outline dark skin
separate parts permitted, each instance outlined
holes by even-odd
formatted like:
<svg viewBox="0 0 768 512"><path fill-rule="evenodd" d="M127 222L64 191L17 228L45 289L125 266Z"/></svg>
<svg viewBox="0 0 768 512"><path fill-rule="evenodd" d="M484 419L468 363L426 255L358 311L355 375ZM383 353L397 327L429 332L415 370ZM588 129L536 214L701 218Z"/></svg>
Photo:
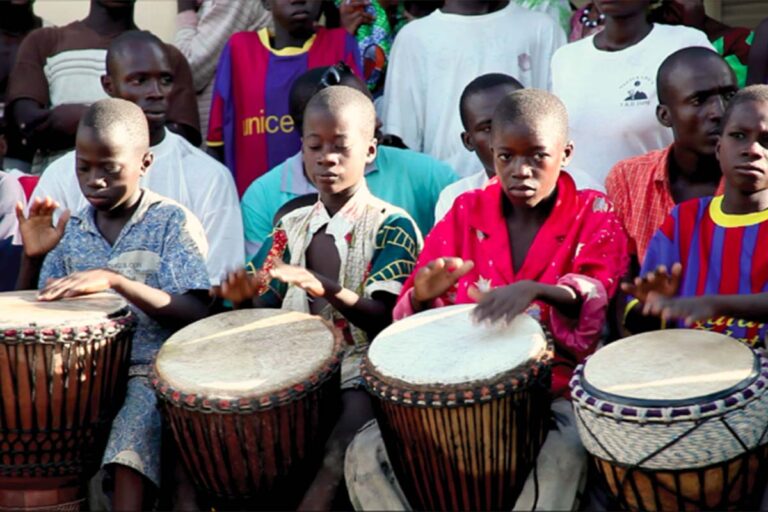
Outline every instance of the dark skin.
<svg viewBox="0 0 768 512"><path fill-rule="evenodd" d="M513 267L516 273L524 264L536 235L550 213L557 195L556 183L561 169L568 165L574 146L561 135L562 130L553 119L544 118L534 125L511 121L502 126L493 126L492 143L495 169L504 193L500 207L507 223ZM567 316L576 318L580 310L581 300L572 290L528 280L523 280L485 292L472 288L468 294L479 303L473 314L478 322L510 322L534 301L540 300L551 305ZM425 309L474 267L474 263L457 258L439 258L421 269L415 276L412 303L415 312Z"/></svg>
<svg viewBox="0 0 768 512"><path fill-rule="evenodd" d="M647 19L647 12L650 5L650 0L595 0L595 4L600 12L606 16L603 30L594 36L594 44L597 49L605 51L619 51L635 45L649 34L652 29L652 25Z"/></svg>
<svg viewBox="0 0 768 512"><path fill-rule="evenodd" d="M321 4L320 0L266 0L267 8L271 11L274 23L274 36L270 38L274 49L281 49L289 47L301 47L315 33L314 24L319 15Z"/></svg>
<svg viewBox="0 0 768 512"><path fill-rule="evenodd" d="M23 137L27 140L27 144L41 149L56 151L71 148L74 144L79 121L88 106L81 104L65 104L50 108L26 97L14 102L12 106L14 118L19 126ZM84 24L101 35L110 37L118 35L123 32L137 28L134 22L134 0L91 0L89 15L83 20Z"/></svg>
<svg viewBox="0 0 768 512"><path fill-rule="evenodd" d="M721 119L727 102L737 91L736 79L730 67L717 55L709 57L699 57L678 65L674 70L674 79L663 82L663 103L656 108L659 122L673 130L674 138L669 171L670 189L676 204L691 199L715 194L722 175L715 153L715 149L719 136Z"/></svg>
<svg viewBox="0 0 768 512"><path fill-rule="evenodd" d="M722 209L725 214L747 214L768 210L768 102L745 102L735 106L723 129L723 135L716 147L716 153L725 177L725 187ZM636 332L658 328L659 322L657 318L641 319L640 314L659 315L693 321L702 319L702 315L714 315L722 311L736 313L741 317L751 319L765 319L764 304L761 300L751 300L724 295L711 297L681 298L676 297L679 288L682 266L677 262L669 271L663 266L636 279L634 283L623 283L622 289L639 300L642 307L636 307L628 314L627 323Z"/></svg>
<svg viewBox="0 0 768 512"><path fill-rule="evenodd" d="M494 12L506 6L508 2L489 1L479 2L475 0L445 0L444 4L441 11L447 14L470 15L480 15Z"/></svg>
<svg viewBox="0 0 768 512"><path fill-rule="evenodd" d="M140 177L153 162L147 144L137 144L118 131L107 134L99 134L91 127L81 127L78 131L76 147L76 170L80 189L94 208L97 228L108 243L113 244L139 204L142 192L138 186ZM112 289L145 313L163 325L178 328L203 318L209 313L200 291L181 294L170 294L107 269L94 269L75 273L65 277L49 280L39 293L38 300L53 301ZM52 217L56 204L49 198L43 201L38 200L31 206L29 216L25 218L21 204L17 205L17 215L24 244L25 258L24 282L26 288L33 288L44 256L54 248L63 236L68 213L64 214L56 226L52 226ZM115 510L142 510L144 496L149 484L140 473L126 466L116 464L113 506Z"/></svg>
<svg viewBox="0 0 768 512"><path fill-rule="evenodd" d="M270 39L270 43L275 50L291 47L302 47L307 40L315 33L314 25L320 12L321 4L320 0L262 0L267 8L272 12L274 30L274 34ZM224 146L208 146L207 153L220 162L225 162L225 153Z"/></svg>
<svg viewBox="0 0 768 512"><path fill-rule="evenodd" d="M461 134L461 139L464 146L469 152L475 152L489 178L495 177L495 173L491 143L491 123L495 108L506 95L520 88L512 85L500 85L468 96L462 106L465 123L464 130Z"/></svg>
<svg viewBox="0 0 768 512"><path fill-rule="evenodd" d="M256 287L268 279L277 279L290 285L302 288L317 302L321 300L335 308L353 324L364 329L371 339L391 322L391 313L397 297L387 293L375 293L372 298L362 297L338 283L340 261L332 238L321 231L314 236L306 255L307 268L284 264L278 265L267 274L247 275L243 270L230 274L219 287L212 288L212 294L236 303L251 300L256 294ZM349 201L362 185L365 166L374 161L376 154L376 140L372 135L372 130L362 126L355 111L350 108L333 113L321 108L310 108L305 111L303 126L302 149L305 172L318 190L319 198L331 217ZM370 399L364 390L347 390L342 393L342 412L326 446L326 456L324 462L297 509L302 510L330 510L343 476L342 461L347 447L360 427L373 417Z"/></svg>
<svg viewBox="0 0 768 512"><path fill-rule="evenodd" d="M737 91L736 79L730 67L717 55L704 57L693 57L675 67L671 72L675 80L663 80L658 85L661 92L662 103L657 108L657 118L661 124L673 129L674 139L669 161L669 186L674 202L678 204L690 199L714 195L722 178L721 168L714 152L719 137L721 120L727 102ZM626 304L626 297L620 292L616 301L616 330L620 330L624 313L622 304ZM623 280L629 284L641 269L637 257L633 256L629 272Z"/></svg>
<svg viewBox="0 0 768 512"><path fill-rule="evenodd" d="M165 48L150 42L133 42L131 46L111 56L110 74L102 76L102 85L106 93L112 97L124 99L138 105L144 112L148 122L150 133L150 145L155 146L164 140L167 120L168 99L172 91L174 83L174 75Z"/></svg>
<svg viewBox="0 0 768 512"><path fill-rule="evenodd" d="M746 82L747 85L760 84L768 83L768 18L766 18L754 29L754 38L750 50L748 60L748 70Z"/></svg>

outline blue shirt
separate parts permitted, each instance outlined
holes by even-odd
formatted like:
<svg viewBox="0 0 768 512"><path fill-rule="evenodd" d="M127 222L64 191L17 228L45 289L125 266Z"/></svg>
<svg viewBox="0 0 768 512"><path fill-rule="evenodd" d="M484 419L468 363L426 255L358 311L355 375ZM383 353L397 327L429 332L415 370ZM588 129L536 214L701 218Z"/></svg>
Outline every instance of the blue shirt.
<svg viewBox="0 0 768 512"><path fill-rule="evenodd" d="M38 285L43 286L47 279L64 277L76 272L102 268L117 272L130 279L164 291L170 294L181 294L193 290L208 290L210 283L205 263L207 247L204 231L198 220L186 209L174 202L145 189L137 210L121 231L114 245L110 245L97 229L93 209L90 205L73 215L68 223L63 237L57 246L45 257ZM173 332L158 323L136 308L132 307L139 320L133 339L131 364L149 364L164 341Z"/></svg>
<svg viewBox="0 0 768 512"><path fill-rule="evenodd" d="M369 189L373 195L406 211L414 220L422 233L427 234L434 224L434 210L441 191L448 185L456 181L458 177L448 165L422 153L379 145L377 156L373 163L366 168L365 178ZM243 196L241 203L246 242L246 251L249 260L257 253L273 229L273 219L280 207L288 201L299 196L317 192L304 173L301 153L297 153L252 183Z"/></svg>

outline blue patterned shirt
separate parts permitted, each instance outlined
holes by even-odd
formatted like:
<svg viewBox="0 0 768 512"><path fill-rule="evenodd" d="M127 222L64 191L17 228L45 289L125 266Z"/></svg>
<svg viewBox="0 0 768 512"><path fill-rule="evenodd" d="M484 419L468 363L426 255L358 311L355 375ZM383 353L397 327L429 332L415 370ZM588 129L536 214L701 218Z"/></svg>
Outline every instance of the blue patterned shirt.
<svg viewBox="0 0 768 512"><path fill-rule="evenodd" d="M101 268L117 272L128 278L172 294L181 294L193 290L208 290L210 283L205 263L208 248L203 228L195 216L177 203L144 189L140 203L135 213L122 229L114 245L110 245L96 227L93 207L89 206L72 215L61 241L46 257L40 274L39 287L43 287L47 279L63 277L77 272ZM132 308L138 319L131 356L131 365L150 364L155 354L172 331L164 327L133 306Z"/></svg>

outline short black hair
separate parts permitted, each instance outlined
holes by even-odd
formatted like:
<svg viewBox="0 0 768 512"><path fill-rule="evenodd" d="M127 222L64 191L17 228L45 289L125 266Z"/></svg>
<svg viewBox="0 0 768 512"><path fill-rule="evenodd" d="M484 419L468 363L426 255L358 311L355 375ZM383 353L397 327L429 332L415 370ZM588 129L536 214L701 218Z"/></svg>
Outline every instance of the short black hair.
<svg viewBox="0 0 768 512"><path fill-rule="evenodd" d="M768 103L768 85L762 84L748 86L737 92L730 100L722 117L720 126L724 129L736 107L742 104L754 102L761 103Z"/></svg>
<svg viewBox="0 0 768 512"><path fill-rule="evenodd" d="M347 109L353 109L355 113L355 117L359 123L365 137L373 139L376 125L376 115L373 103L370 98L362 92L352 87L342 85L338 85L323 89L316 93L309 101L306 107L305 112L311 109L318 109L335 114Z"/></svg>
<svg viewBox="0 0 768 512"><path fill-rule="evenodd" d="M155 45L163 51L168 58L168 49L165 43L158 37L149 31L143 30L129 30L116 37L111 41L107 51L106 60L106 71L107 75L111 75L114 69L117 58L134 43L142 43L150 45Z"/></svg>
<svg viewBox="0 0 768 512"><path fill-rule="evenodd" d="M330 70L335 68L339 76L341 83L338 85L347 85L357 89L364 93L370 97L370 93L365 85L360 78L355 75L349 68L340 66L324 66L310 69L295 79L291 87L289 94L289 113L294 121L294 126L301 126L303 122L303 113L309 101L313 95L323 88L322 82L323 78Z"/></svg>
<svg viewBox="0 0 768 512"><path fill-rule="evenodd" d="M107 98L93 103L84 113L79 123L79 130L87 127L96 131L100 137L108 138L116 134L120 134L136 147L149 148L149 128L145 114L139 106L129 101L116 98Z"/></svg>
<svg viewBox="0 0 768 512"><path fill-rule="evenodd" d="M479 93L502 86L507 86L519 90L525 88L520 82L512 76L500 73L490 73L479 76L470 82L464 89L460 97L459 108L460 118L465 130L469 129L466 123L466 115L465 111L468 98Z"/></svg>
<svg viewBox="0 0 768 512"><path fill-rule="evenodd" d="M679 50L671 54L662 62L657 72L656 79L657 96L660 104L665 104L668 97L668 92L675 82L674 77L679 71L681 67L696 67L700 66L702 61L709 60L716 60L729 69L734 78L734 84L736 80L732 70L725 60L716 52L711 49L703 47L688 47Z"/></svg>
<svg viewBox="0 0 768 512"><path fill-rule="evenodd" d="M538 89L523 89L508 94L497 107L492 118L491 133L511 123L522 123L529 126L534 126L546 119L554 122L557 130L564 141L568 139L568 117L566 107L558 97L546 91Z"/></svg>

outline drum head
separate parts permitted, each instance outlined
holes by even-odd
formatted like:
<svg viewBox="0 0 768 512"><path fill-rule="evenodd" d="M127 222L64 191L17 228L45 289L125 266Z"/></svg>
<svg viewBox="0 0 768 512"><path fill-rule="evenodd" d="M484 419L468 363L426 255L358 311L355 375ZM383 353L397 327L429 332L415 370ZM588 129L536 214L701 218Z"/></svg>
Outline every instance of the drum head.
<svg viewBox="0 0 768 512"><path fill-rule="evenodd" d="M500 376L543 357L547 350L547 341L544 331L537 321L525 314L520 315L507 326L495 325L490 327L475 324L470 316L475 305L456 305L431 310L414 315L391 325L377 336L369 349L368 362L382 378L392 379L412 385L458 386L494 381Z"/></svg>
<svg viewBox="0 0 768 512"><path fill-rule="evenodd" d="M758 359L749 347L726 335L699 330L685 329L670 329L645 333L629 337L610 344L596 352L585 364L582 385L588 393L598 398L612 402L643 407L690 405L728 396L748 386L758 375Z"/></svg>
<svg viewBox="0 0 768 512"><path fill-rule="evenodd" d="M97 293L74 298L48 302L37 301L37 290L24 291L0 293L0 330L4 331L11 330L38 329L72 327L82 327L99 324L123 312L128 303L120 296L112 293Z"/></svg>
<svg viewBox="0 0 768 512"><path fill-rule="evenodd" d="M178 331L165 342L156 359L155 370L157 377L174 389L186 394L201 396L209 399L230 400L260 396L278 391L302 382L315 375L336 355L337 343L335 332L318 317L301 313L264 309L248 309L224 313L201 320Z"/></svg>

